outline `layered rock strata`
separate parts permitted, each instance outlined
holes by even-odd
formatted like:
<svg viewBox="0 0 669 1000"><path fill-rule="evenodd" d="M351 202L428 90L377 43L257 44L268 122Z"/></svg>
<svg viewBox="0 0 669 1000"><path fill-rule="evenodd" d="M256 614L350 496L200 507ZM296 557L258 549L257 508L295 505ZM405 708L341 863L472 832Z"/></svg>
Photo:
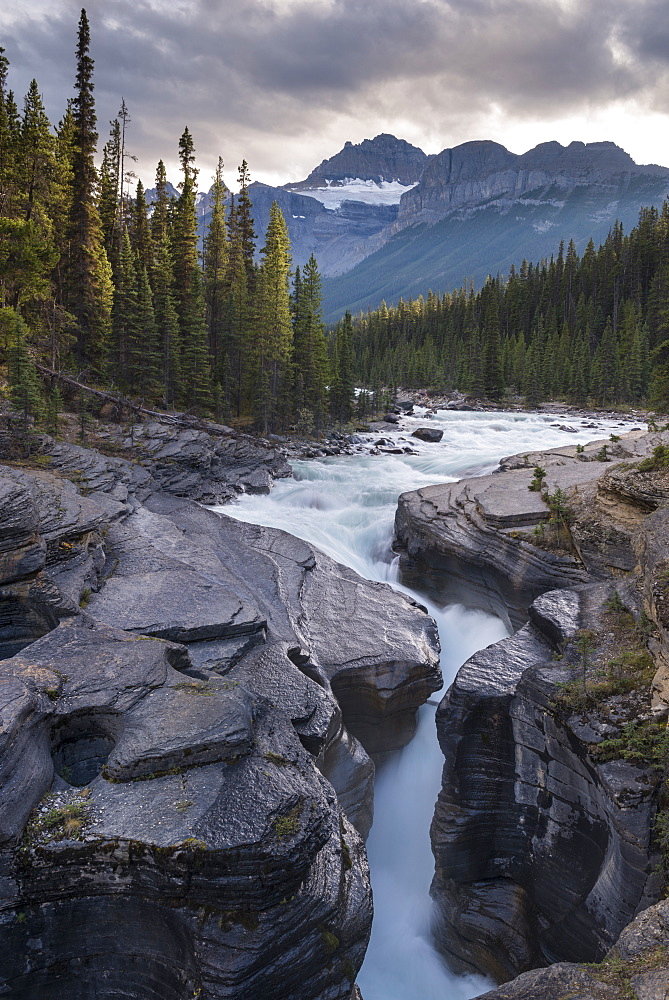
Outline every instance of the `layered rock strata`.
<svg viewBox="0 0 669 1000"><path fill-rule="evenodd" d="M649 454L655 445L669 439L668 435L632 431L618 442L594 441L579 452L574 445L543 452L530 453L503 460L497 473L425 488L400 495L395 524L395 547L399 554L402 579L445 600L454 600L490 611L516 627L526 620L528 606L536 596L550 589L606 578L612 572L629 570L635 565L625 524L616 528L606 508L607 483L598 484L605 472L614 467L609 463L636 460ZM546 469L545 490L552 492L559 488L577 498L598 491L601 508L599 537L589 541L586 528L575 526L569 547L542 544L540 526L548 521L551 514L540 492L529 489L537 465ZM632 505L628 516L635 525L641 513Z"/></svg>
<svg viewBox="0 0 669 1000"><path fill-rule="evenodd" d="M658 899L659 881L652 831L658 800L658 769L640 758L623 760L621 750L600 752L600 744L623 737L627 726L665 718L669 710L667 583L669 564L667 545L669 478L663 471L640 472L634 463L668 441L666 434L631 433L618 442L597 442L580 451L570 447L506 459L497 474L418 491L401 497L396 520L401 569L410 580L421 579L442 597L450 594L452 570L469 603L499 612L509 605L507 621L523 625L515 635L477 654L461 668L436 717L446 767L431 832L437 868L432 889L439 915L437 935L442 950L457 969L483 971L502 982L532 967L562 960L581 962L601 959L633 916ZM547 492L564 491L568 516L562 524L539 528L550 514L541 492L528 490L536 466L544 467ZM534 998L554 997L540 976ZM649 627L651 631L651 661L645 647Z"/></svg>
<svg viewBox="0 0 669 1000"><path fill-rule="evenodd" d="M585 712L562 715L554 705L560 686L573 680L574 670L553 661L553 653L583 628L601 627L596 611L613 591L601 584L598 592L555 591L538 598L532 606L532 620L515 635L476 654L462 668L437 713L438 734L445 759L443 779L431 834L437 867L432 891L439 911L439 943L457 969L484 971L501 982L524 970L558 960L589 961L602 957L637 911L655 901L659 886L655 871L658 860L651 848L651 831L656 805L656 782L650 770L621 761L599 763L591 750L613 730L588 726Z"/></svg>
<svg viewBox="0 0 669 1000"><path fill-rule="evenodd" d="M564 1000L568 997L580 1000L623 1000L633 996L641 1000L665 1000L669 994L669 904L666 900L645 910L625 929L602 963L586 966L562 963L523 974L511 983L485 994L480 1000Z"/></svg>
<svg viewBox="0 0 669 1000"><path fill-rule="evenodd" d="M0 700L0 944L2 989L11 997L79 998L230 998L247 995L279 1000L348 1000L370 931L371 899L362 835L371 823L373 766L368 753L382 756L411 737L416 708L440 683L435 625L420 608L382 585L369 584L301 541L276 530L241 524L180 497L185 479L161 479L158 460L145 466L71 445L48 443L48 457L40 456L36 468L2 467L0 478L0 612Z"/></svg>

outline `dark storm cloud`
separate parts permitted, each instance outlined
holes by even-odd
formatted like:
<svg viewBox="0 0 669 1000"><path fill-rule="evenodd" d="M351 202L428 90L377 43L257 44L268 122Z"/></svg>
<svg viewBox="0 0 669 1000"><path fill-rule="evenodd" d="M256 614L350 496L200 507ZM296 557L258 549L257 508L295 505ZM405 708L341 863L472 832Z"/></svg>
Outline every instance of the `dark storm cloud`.
<svg viewBox="0 0 669 1000"><path fill-rule="evenodd" d="M195 134L200 155L212 163L220 147L252 147L259 170L290 164L297 141L320 152L304 164L308 167L337 148L321 146L335 119L354 132L338 137L359 139L394 121L412 121L443 134L446 146L453 122L482 120L492 107L516 120L565 116L580 109L635 95L652 106L654 84L661 86L667 60L666 0L580 0L451 0L225 0L175 0L169 6L148 0L92 0L88 3L101 134L124 96L133 117L132 141L143 162L154 163L159 154L169 159L185 122ZM0 13L3 42L12 65L12 83L23 93L34 74L45 94L52 119L59 117L72 90L78 3L34 1L18 17Z"/></svg>

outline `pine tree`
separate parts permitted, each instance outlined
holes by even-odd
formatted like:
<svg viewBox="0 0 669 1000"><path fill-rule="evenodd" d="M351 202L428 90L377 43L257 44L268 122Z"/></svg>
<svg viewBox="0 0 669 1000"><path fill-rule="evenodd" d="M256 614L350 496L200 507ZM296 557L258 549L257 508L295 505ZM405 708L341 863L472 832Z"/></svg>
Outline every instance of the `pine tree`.
<svg viewBox="0 0 669 1000"><path fill-rule="evenodd" d="M7 377L10 389L10 398L13 404L24 416L24 429L27 429L29 418L39 418L43 411L43 402L39 377L28 348L28 330L21 316L13 309L5 308L0 311L0 329L7 346Z"/></svg>
<svg viewBox="0 0 669 1000"><path fill-rule="evenodd" d="M130 346L136 336L137 316L137 289L136 270L127 228L123 233L121 254L118 262L114 292L112 323L114 350L114 361L118 379L125 391L133 393L135 372L130 363Z"/></svg>
<svg viewBox="0 0 669 1000"><path fill-rule="evenodd" d="M110 122L111 128L109 139L103 148L103 159L100 173L98 206L105 251L115 273L119 252L119 234L121 227L120 170L120 124L117 118Z"/></svg>
<svg viewBox="0 0 669 1000"><path fill-rule="evenodd" d="M179 142L179 154L183 176L180 196L175 207L171 236L174 271L175 302L179 319L181 347L181 398L185 406L197 409L208 406L211 374L207 348L202 275L199 263L195 189L198 172L195 166L195 152L192 136L186 126Z"/></svg>
<svg viewBox="0 0 669 1000"><path fill-rule="evenodd" d="M153 268L153 242L149 222L145 191L142 182L138 180L136 188L136 195L132 205L130 232L131 245L136 259L150 276Z"/></svg>
<svg viewBox="0 0 669 1000"><path fill-rule="evenodd" d="M292 330L288 281L291 262L289 237L285 221L277 203L273 202L270 211L270 216L264 246L261 252L264 258L260 270L258 323L255 337L252 374L252 402L257 424L265 434L276 427L278 417L285 420L288 407L290 364L292 345Z"/></svg>
<svg viewBox="0 0 669 1000"><path fill-rule="evenodd" d="M250 381L253 353L252 335L253 331L253 305L249 291L240 233L237 227L231 225L227 282L228 292L224 324L224 342L221 353L218 376L222 391L222 404L225 412L233 412L238 418L242 412L244 391Z"/></svg>
<svg viewBox="0 0 669 1000"><path fill-rule="evenodd" d="M7 80L9 61L4 54L4 48L0 47L0 217L11 217L14 213L13 201L19 188L16 162L19 130L12 93L7 91Z"/></svg>
<svg viewBox="0 0 669 1000"><path fill-rule="evenodd" d="M228 293L228 274L229 254L224 209L225 187L222 176L223 161L219 156L213 187L213 199L211 217L204 243L204 289L209 350L214 370L220 380L220 365L225 349L225 311Z"/></svg>
<svg viewBox="0 0 669 1000"><path fill-rule="evenodd" d="M330 374L321 305L321 280L316 260L312 254L301 275L298 267L295 275L293 301L294 325L294 349L293 353L294 393L293 405L296 410L305 410L310 413L317 428L323 423L327 407L327 386Z"/></svg>
<svg viewBox="0 0 669 1000"><path fill-rule="evenodd" d="M112 292L110 268L104 249L100 220L95 201L97 180L94 162L97 139L95 106L93 95L93 61L89 54L90 32L86 11L82 8L78 31L76 95L72 103L73 135L73 187L69 235L69 264L67 280L67 307L75 319L75 352L80 366L91 364L99 370L105 363L110 329Z"/></svg>
<svg viewBox="0 0 669 1000"><path fill-rule="evenodd" d="M248 187L250 183L250 177L246 160L243 160L238 171L238 182L240 189L235 204L235 210L230 221L231 241L233 237L232 231L234 226L235 235L238 239L246 273L246 281L249 294L253 293L255 283L256 271L254 262L256 234L254 230L254 223L252 213L252 205L248 193Z"/></svg>
<svg viewBox="0 0 669 1000"><path fill-rule="evenodd" d="M156 333L160 359L161 382L165 405L171 408L176 408L181 382L181 343L179 325L179 319L174 300L171 249L166 233L155 247L154 270L154 294L153 298Z"/></svg>
<svg viewBox="0 0 669 1000"><path fill-rule="evenodd" d="M498 284L490 279L486 287L488 290L487 301L484 307L484 316L482 334L482 345L484 361L486 395L495 400L501 399L504 389L500 337Z"/></svg>
<svg viewBox="0 0 669 1000"><path fill-rule="evenodd" d="M136 275L136 308L135 321L132 325L129 346L128 368L132 382L131 393L138 396L143 406L148 399L153 398L160 385L160 352L157 329L150 285L146 268L138 257L135 261Z"/></svg>
<svg viewBox="0 0 669 1000"><path fill-rule="evenodd" d="M352 419L355 402L355 385L353 372L354 360L352 324L351 312L347 310L343 320L338 324L335 335L332 365L332 387L330 396L332 419L341 425L346 424Z"/></svg>
<svg viewBox="0 0 669 1000"><path fill-rule="evenodd" d="M167 192L167 178L164 164L161 158L158 163L156 171L156 198L154 202L150 225L154 243L157 247L168 234L170 218L170 198Z"/></svg>

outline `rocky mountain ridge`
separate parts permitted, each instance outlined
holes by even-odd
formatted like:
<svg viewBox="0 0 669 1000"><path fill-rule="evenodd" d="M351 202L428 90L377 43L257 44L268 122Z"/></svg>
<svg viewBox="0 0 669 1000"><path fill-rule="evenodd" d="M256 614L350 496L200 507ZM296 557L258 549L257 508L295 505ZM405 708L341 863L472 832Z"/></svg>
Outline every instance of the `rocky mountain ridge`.
<svg viewBox="0 0 669 1000"><path fill-rule="evenodd" d="M614 197L621 186L633 177L657 177L669 182L669 169L653 165L637 165L625 151L611 142L572 142L566 147L555 141L543 143L522 154L513 154L501 144L490 141L475 141L442 151L427 164L418 184L403 196L394 232L418 223L433 224L453 211L491 203L508 206L531 193L536 200L545 199L547 204L560 208L560 195L579 187L595 187L607 190Z"/></svg>
<svg viewBox="0 0 669 1000"><path fill-rule="evenodd" d="M506 273L512 263L519 267L523 257L536 261L555 252L560 240L574 240L580 253L590 238L601 241L618 218L627 230L636 223L641 206L662 203L669 181L669 167L636 164L626 152L612 142L543 143L522 154L514 154L498 143L486 140L467 142L430 156L404 140L383 133L357 144L348 142L337 154L322 161L304 180L277 187L255 182L249 187L260 251L273 200L278 202L288 225L294 264L302 266L313 252L324 277L324 312L328 321L336 321L347 307L354 311L433 290L450 291L469 278L480 284L489 273ZM201 235L205 233L210 211L210 193L201 193L197 208Z"/></svg>

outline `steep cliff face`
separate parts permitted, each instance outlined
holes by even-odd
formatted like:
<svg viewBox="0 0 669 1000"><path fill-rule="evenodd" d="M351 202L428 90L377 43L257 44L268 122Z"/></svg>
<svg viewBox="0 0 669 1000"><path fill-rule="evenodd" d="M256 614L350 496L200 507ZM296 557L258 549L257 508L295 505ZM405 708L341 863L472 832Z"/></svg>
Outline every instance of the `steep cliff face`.
<svg viewBox="0 0 669 1000"><path fill-rule="evenodd" d="M631 535L648 509L612 497L608 462L637 460L649 454L656 444L669 440L668 434L625 433L620 442L594 441L578 453L574 445L503 459L496 474L434 486L403 494L399 498L395 524L395 548L399 552L401 577L445 597L490 610L510 625L520 625L527 619L527 608L535 597L550 589L607 578L612 572L629 571L637 564ZM528 490L537 464L547 469L546 488L551 493L557 488L573 493L575 502L588 500L587 517L577 518L568 540L553 539L551 530L542 528L551 515L540 493ZM599 461L604 446L608 460Z"/></svg>
<svg viewBox="0 0 669 1000"><path fill-rule="evenodd" d="M432 224L457 209L462 210L495 202L500 207L508 207L531 193L534 199L546 201L546 206L564 207L564 196L578 187L596 189L613 199L627 187L631 178L655 176L657 180L669 178L669 169L660 167L637 165L625 151L611 142L587 143L573 142L566 147L557 142L543 143L521 155L513 154L500 144L489 141L477 141L444 150L428 163L419 183L403 195L395 231L418 222Z"/></svg>
<svg viewBox="0 0 669 1000"><path fill-rule="evenodd" d="M659 738L668 714L666 588L669 481L663 472L638 473L634 464L668 436L633 433L614 445L620 465L596 460L601 441L577 454L571 447L504 460L501 473L403 496L396 518L402 565L411 579L422 574L437 591L452 569L472 604L496 608L509 601L511 619L525 624L514 636L478 653L462 667L436 715L444 762L443 782L431 832L437 868L432 889L439 915L437 935L442 949L457 969L485 971L501 982L535 966L558 961L584 962L601 958L635 914L656 900L659 889L652 829L662 783L652 756L624 754L631 732ZM539 527L549 514L541 495L528 490L530 467L544 466L549 492L559 486L569 494L569 528Z"/></svg>
<svg viewBox="0 0 669 1000"><path fill-rule="evenodd" d="M666 900L646 909L625 929L602 963L586 966L562 963L524 974L499 989L486 994L478 1000L564 1000L569 997L585 1000L624 1000L633 996L643 1000L666 1000L669 981L669 904Z"/></svg>
<svg viewBox="0 0 669 1000"><path fill-rule="evenodd" d="M598 592L557 591L538 598L532 606L533 620L514 636L482 651L465 664L437 713L437 727L446 765L432 829L436 868L433 890L440 916L438 941L457 969L484 971L502 982L527 969L559 960L592 961L602 957L637 911L657 899L656 860L650 847L656 783L649 770L620 761L599 764L591 751L608 731L597 732L582 713L564 715L555 709L560 685L573 680L574 668L557 666L552 655L582 628L602 627L599 612L611 589Z"/></svg>
<svg viewBox="0 0 669 1000"><path fill-rule="evenodd" d="M0 550L6 627L0 673L0 943L2 988L15 998L160 998L261 996L276 1000L349 1000L371 926L371 895L362 839L371 822L373 766L369 753L381 756L410 739L416 708L440 683L435 625L422 610L384 586L368 584L307 545L279 531L238 523L181 497L189 481L206 492L235 480L218 447L198 432L189 442L139 430L147 466L48 441L48 469L1 468ZM9 631L18 597L26 611L18 633ZM197 476L198 454L212 459Z"/></svg>

